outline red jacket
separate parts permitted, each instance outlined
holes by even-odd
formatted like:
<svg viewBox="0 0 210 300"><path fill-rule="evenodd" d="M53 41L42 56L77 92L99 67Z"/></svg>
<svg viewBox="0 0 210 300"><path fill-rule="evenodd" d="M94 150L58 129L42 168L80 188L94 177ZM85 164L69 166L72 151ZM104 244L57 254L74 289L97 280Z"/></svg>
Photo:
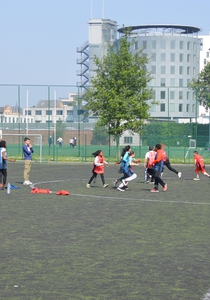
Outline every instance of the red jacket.
<svg viewBox="0 0 210 300"><path fill-rule="evenodd" d="M103 156L98 156L95 158L93 171L98 174L103 174L104 172L104 166L105 160ZM96 165L96 163L98 164L100 165Z"/></svg>
<svg viewBox="0 0 210 300"><path fill-rule="evenodd" d="M162 160L163 160L162 155L162 149L159 149L156 151L157 153L156 159L153 161L153 165L154 165Z"/></svg>

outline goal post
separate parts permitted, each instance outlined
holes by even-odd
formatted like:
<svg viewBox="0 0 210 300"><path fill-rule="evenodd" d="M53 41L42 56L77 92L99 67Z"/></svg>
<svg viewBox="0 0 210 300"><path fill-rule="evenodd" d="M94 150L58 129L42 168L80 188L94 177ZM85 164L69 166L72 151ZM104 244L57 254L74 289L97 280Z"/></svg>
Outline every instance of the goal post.
<svg viewBox="0 0 210 300"><path fill-rule="evenodd" d="M26 134L22 133L23 134L12 134L2 133L2 137L0 137L6 141L8 145L21 145L21 149L24 142L24 138L26 137ZM43 139L42 134L28 134L27 136L29 137L32 143L32 145L40 147L39 148L39 158L37 161L41 163L42 163L42 155Z"/></svg>
<svg viewBox="0 0 210 300"><path fill-rule="evenodd" d="M194 139L190 139L189 142L189 146L185 156L185 160L186 159L188 155L190 150L192 149L196 149L196 140Z"/></svg>

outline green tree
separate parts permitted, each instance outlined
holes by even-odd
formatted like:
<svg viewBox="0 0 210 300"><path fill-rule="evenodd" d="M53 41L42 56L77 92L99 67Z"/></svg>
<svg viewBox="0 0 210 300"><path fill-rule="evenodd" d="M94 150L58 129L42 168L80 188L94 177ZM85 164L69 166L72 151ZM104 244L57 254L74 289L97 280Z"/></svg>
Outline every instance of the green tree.
<svg viewBox="0 0 210 300"><path fill-rule="evenodd" d="M63 138L66 125L64 124L60 118L59 119L56 124L56 142L58 138L58 137L62 137Z"/></svg>
<svg viewBox="0 0 210 300"><path fill-rule="evenodd" d="M192 89L195 91L199 104L210 107L210 62L208 62L204 69L200 72L197 79L193 78L189 85L191 89Z"/></svg>
<svg viewBox="0 0 210 300"><path fill-rule="evenodd" d="M107 55L100 60L96 56L94 60L97 68L95 77L91 79L91 86L88 90L86 96L87 104L86 109L88 109L92 115L98 117L100 122L101 126L106 126L108 134L114 137L116 141L117 147L119 147L119 138L125 130L129 130L132 132L136 132L140 133L141 127L145 120L149 118L149 114L148 112L149 106L147 100L152 98L152 92L150 88L148 88L148 83L151 79L150 74L146 68L149 59L142 53L143 49L132 56L130 49L132 42L128 41L129 37L129 33L126 32L119 42L119 43L108 47Z"/></svg>
<svg viewBox="0 0 210 300"><path fill-rule="evenodd" d="M101 126L99 122L98 121L95 125L93 132L93 137L91 141L92 146L93 145L99 145L97 144L106 145L109 143L109 136L107 132L107 128L105 126Z"/></svg>

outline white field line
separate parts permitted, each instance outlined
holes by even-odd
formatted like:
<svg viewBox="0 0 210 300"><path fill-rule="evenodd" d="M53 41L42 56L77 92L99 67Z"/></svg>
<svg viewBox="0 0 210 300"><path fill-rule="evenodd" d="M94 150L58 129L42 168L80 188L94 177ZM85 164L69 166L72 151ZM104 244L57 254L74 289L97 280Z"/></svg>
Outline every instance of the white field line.
<svg viewBox="0 0 210 300"><path fill-rule="evenodd" d="M95 195L79 194L74 194L70 193L70 195L78 197L90 197L100 199L106 199L115 201L116 200L127 201L132 202L130 201L139 202L146 202L165 203L183 204L198 205L210 205L210 203L202 202L192 202L184 201L184 202L169 200L164 200L150 199L132 198L120 197L104 196L100 195L100 196ZM48 183L53 183L65 181L69 181L65 179L66 180L60 180L46 181L34 183L29 187L33 188L37 185ZM56 193L55 191L51 191L52 193ZM119 191L118 193L120 193ZM210 298L208 299L210 300Z"/></svg>
<svg viewBox="0 0 210 300"><path fill-rule="evenodd" d="M136 201L149 202L166 203L184 204L197 205L210 205L210 203L200 202L181 202L177 201L163 200L150 199L132 198L116 197L104 196L100 195L100 196L93 195L77 194L71 194L72 196L85 197L89 197L101 199L115 200L128 201Z"/></svg>

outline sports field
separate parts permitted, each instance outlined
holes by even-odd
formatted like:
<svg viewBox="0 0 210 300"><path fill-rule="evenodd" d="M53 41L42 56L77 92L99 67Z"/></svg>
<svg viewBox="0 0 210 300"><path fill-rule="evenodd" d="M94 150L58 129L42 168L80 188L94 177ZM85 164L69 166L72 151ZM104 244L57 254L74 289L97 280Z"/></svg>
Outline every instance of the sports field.
<svg viewBox="0 0 210 300"><path fill-rule="evenodd" d="M153 185L144 183L144 171L143 164L135 168L138 178L129 184L129 190L125 192L118 191L112 185L112 181L119 177L118 168L111 164L105 171L106 182L111 185L104 190L100 178L87 190L86 184L91 175L92 163L33 163L29 179L39 188L47 188L54 192L64 189L70 192L71 196L59 196L54 193L48 194L30 194L31 188L23 185L23 162L15 162L8 165L8 179L14 186L19 186L20 190L11 190L11 194L7 195L6 191L0 191L0 251L1 255L0 266L0 299L25 300L93 300L134 300L201 300L210 288L210 179L201 174L201 181L192 181L195 175L193 165L179 165L175 166L183 175L180 180L175 174L166 169L163 178L168 185L167 192L149 193ZM210 173L210 166L206 166L206 170Z"/></svg>

